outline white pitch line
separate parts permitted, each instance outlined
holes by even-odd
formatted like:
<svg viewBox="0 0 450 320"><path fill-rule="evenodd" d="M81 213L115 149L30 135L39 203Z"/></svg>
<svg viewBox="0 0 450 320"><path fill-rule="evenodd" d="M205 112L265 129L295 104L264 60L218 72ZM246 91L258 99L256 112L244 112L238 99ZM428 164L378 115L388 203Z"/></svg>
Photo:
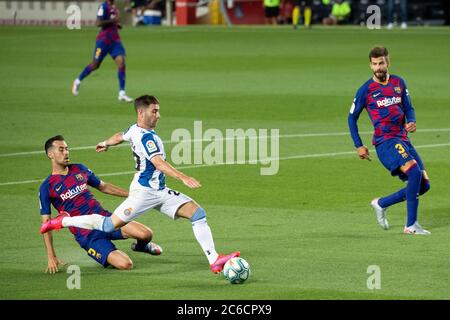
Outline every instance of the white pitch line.
<svg viewBox="0 0 450 320"><path fill-rule="evenodd" d="M335 132L333 133L322 133L300 134L288 134L276 136L273 136L275 138L301 138L312 137L335 136L341 136L350 135L349 132ZM0 158L4 157L27 156L29 155L44 154L44 151L31 151L27 152L8 153L0 154ZM417 130L417 132L422 133L442 132L446 132L450 131L450 128L442 128L440 129L425 129ZM234 137L230 138L216 139L216 141L241 140L249 138L250 139L257 139L262 137ZM70 151L77 150L82 150L95 149L95 146L82 146L80 147L70 147ZM193 139L189 140L183 140L182 142L186 143L203 142L211 142L210 140L198 139ZM364 135L367 134L373 134L373 131L364 131L359 133ZM129 147L129 144L125 143L120 145L114 147L114 148L121 147ZM179 143L174 141L162 141L166 144ZM272 136L268 136L266 137L271 138Z"/></svg>
<svg viewBox="0 0 450 320"><path fill-rule="evenodd" d="M258 160L261 163L266 163L270 161L280 160L278 161L287 160L300 159L322 157L330 157L346 155L356 155L355 151L347 151L343 152L321 153L315 154L311 154L290 156L278 158L267 158ZM215 164L206 164L192 165L175 167L180 170L184 169L197 168L217 166L228 165L234 165L236 164L220 163ZM0 186L16 185L36 183L44 181L42 179L35 180L28 180L22 181L6 182L0 183ZM437 144L423 145L415 146L416 149L430 148L445 147L450 146L450 143L444 143L442 144ZM126 171L124 172L118 172L112 173L98 174L99 177L115 176L133 174L137 171ZM373 154L376 150L370 150Z"/></svg>

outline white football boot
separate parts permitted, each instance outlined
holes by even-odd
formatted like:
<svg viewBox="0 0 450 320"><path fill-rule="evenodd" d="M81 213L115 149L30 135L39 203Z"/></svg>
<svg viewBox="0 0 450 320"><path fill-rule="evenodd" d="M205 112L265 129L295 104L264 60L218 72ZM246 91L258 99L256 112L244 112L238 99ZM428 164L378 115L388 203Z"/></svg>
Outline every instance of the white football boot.
<svg viewBox="0 0 450 320"><path fill-rule="evenodd" d="M405 226L404 228L404 232L405 234L424 235L430 235L431 233L430 231L423 229L423 227L419 224L416 221L414 224L408 227Z"/></svg>
<svg viewBox="0 0 450 320"><path fill-rule="evenodd" d="M126 102L128 103L133 102L133 99L127 96L124 91L120 91L119 93L118 100L122 102Z"/></svg>
<svg viewBox="0 0 450 320"><path fill-rule="evenodd" d="M74 80L72 86L72 94L75 96L77 96L79 92L79 89L81 82L78 78Z"/></svg>
<svg viewBox="0 0 450 320"><path fill-rule="evenodd" d="M386 218L386 209L382 208L378 203L379 198L378 198L371 200L371 205L373 208L375 212L378 224L380 225L382 229L387 230L389 229L389 224Z"/></svg>

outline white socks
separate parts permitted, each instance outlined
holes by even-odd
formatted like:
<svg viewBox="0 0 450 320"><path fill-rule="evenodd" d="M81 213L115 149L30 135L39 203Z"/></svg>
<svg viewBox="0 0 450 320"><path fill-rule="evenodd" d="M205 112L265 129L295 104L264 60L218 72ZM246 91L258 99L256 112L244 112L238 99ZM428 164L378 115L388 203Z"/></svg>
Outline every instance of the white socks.
<svg viewBox="0 0 450 320"><path fill-rule="evenodd" d="M105 217L101 215L97 214L93 214L89 215L85 215L72 217L66 217L62 219L62 223L63 227L75 227L92 230L94 229L97 230L102 230L103 224Z"/></svg>
<svg viewBox="0 0 450 320"><path fill-rule="evenodd" d="M210 264L214 263L218 259L218 255L215 249L212 235L211 230L205 218L192 222L192 226L194 234L197 240L205 254Z"/></svg>

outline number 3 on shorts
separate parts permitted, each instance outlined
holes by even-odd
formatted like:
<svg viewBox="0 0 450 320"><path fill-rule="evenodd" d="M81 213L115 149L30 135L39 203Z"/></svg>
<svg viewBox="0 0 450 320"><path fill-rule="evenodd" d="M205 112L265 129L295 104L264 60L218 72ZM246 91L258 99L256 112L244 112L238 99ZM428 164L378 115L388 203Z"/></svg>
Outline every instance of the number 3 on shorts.
<svg viewBox="0 0 450 320"><path fill-rule="evenodd" d="M397 149L399 154L403 154L405 151L405 150L401 144L396 144L395 147Z"/></svg>

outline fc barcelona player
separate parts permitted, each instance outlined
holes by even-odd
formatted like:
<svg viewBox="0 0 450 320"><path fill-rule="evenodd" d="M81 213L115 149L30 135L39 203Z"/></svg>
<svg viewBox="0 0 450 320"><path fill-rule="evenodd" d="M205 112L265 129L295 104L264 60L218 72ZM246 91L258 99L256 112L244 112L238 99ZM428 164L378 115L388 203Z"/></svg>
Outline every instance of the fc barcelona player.
<svg viewBox="0 0 450 320"><path fill-rule="evenodd" d="M109 54L114 60L118 68L119 90L118 101L131 102L134 100L125 94L125 79L126 75L125 58L125 50L122 44L118 31L121 27L118 9L114 6L114 0L107 0L99 6L96 23L101 29L96 39L93 61L88 65L74 81L72 87L72 95L78 95L81 82L93 71L99 68L104 58Z"/></svg>
<svg viewBox="0 0 450 320"><path fill-rule="evenodd" d="M370 160L368 148L363 145L358 130L357 121L363 109L367 110L374 127L373 143L380 161L392 174L407 182L406 187L390 195L372 200L371 205L375 211L378 223L386 231L389 227L386 217L386 209L395 204L406 200L407 212L407 220L403 233L426 235L431 233L421 227L417 220L419 200L419 196L427 192L430 188L430 182L423 162L408 138L408 133L416 132L416 121L415 114L406 85L403 79L397 76L389 74L389 54L387 49L383 47L374 47L369 54L370 67L374 76L361 86L355 96L348 118L350 132L359 157Z"/></svg>
<svg viewBox="0 0 450 320"><path fill-rule="evenodd" d="M45 151L52 164L52 172L42 184L39 191L40 209L43 223L49 221L51 213L50 204L62 215L71 216L80 216L96 214L103 216L109 216L112 214L104 209L89 190L89 186L96 188L102 192L107 194L124 197L128 197L128 192L116 186L102 181L96 177L94 173L82 164L70 164L68 147L62 136L56 136L47 140L45 144ZM112 233L107 233L96 230L88 230L83 228L71 227L70 230L81 247L86 250L89 256L105 267L111 265L118 269L131 269L133 265L131 259L123 252L117 249L111 240L120 240L132 237L138 241L132 245L132 250L157 255L161 254L162 250L159 246L151 242L153 233L151 229L137 222L133 221ZM58 271L58 266L63 263L56 255L53 243L52 232L44 234L44 242L47 250L48 260L47 272L54 273Z"/></svg>

